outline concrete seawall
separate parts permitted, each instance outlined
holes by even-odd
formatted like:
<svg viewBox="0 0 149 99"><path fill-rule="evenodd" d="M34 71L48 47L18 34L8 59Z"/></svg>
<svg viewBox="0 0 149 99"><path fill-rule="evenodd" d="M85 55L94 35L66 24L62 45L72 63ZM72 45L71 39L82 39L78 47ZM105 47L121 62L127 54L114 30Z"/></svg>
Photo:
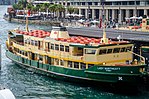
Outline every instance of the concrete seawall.
<svg viewBox="0 0 149 99"><path fill-rule="evenodd" d="M60 21L56 21L44 20L46 21L42 20L29 20L29 22L28 20L29 24L34 24L41 25L45 25L56 26L60 26L61 21L60 23ZM26 23L26 20L22 19L18 19L14 18L9 19L8 17L4 17L5 20L11 22L22 23Z"/></svg>

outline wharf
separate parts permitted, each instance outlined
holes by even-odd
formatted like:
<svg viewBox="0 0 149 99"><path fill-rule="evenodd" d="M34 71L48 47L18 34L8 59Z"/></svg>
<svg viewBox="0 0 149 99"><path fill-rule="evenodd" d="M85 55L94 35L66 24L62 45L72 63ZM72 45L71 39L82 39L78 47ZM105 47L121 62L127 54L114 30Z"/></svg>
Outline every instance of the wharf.
<svg viewBox="0 0 149 99"><path fill-rule="evenodd" d="M29 20L29 22L28 20L29 24L43 25L56 26L60 26L61 21L60 23L60 21L56 21L44 20ZM24 23L25 25L26 21L25 19L21 19L13 18L10 19L7 17L2 18L6 20L6 21L20 23Z"/></svg>
<svg viewBox="0 0 149 99"><path fill-rule="evenodd" d="M149 42L149 32L132 31L128 30L119 30L107 28L106 31L107 37L113 39L117 39L117 37L120 37L122 39L132 41L147 42ZM103 30L98 28L99 27L67 27L67 29L70 35L78 35L83 36L94 37L99 38L97 37L102 37L103 33Z"/></svg>

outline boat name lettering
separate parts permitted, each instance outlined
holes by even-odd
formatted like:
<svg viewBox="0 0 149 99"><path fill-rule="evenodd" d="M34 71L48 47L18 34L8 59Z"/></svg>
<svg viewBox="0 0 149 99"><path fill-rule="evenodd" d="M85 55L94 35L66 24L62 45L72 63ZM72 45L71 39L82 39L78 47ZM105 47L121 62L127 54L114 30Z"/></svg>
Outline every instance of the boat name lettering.
<svg viewBox="0 0 149 99"><path fill-rule="evenodd" d="M102 70L109 71L115 71L120 70L120 68L108 67L97 67L98 70Z"/></svg>

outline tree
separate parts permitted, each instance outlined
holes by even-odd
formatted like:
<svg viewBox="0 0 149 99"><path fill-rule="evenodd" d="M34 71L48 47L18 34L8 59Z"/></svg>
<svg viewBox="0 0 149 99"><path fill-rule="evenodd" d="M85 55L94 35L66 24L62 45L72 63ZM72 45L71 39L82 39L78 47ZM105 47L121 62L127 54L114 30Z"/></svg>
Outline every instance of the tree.
<svg viewBox="0 0 149 99"><path fill-rule="evenodd" d="M74 13L79 13L79 9L78 8L74 8Z"/></svg>
<svg viewBox="0 0 149 99"><path fill-rule="evenodd" d="M26 7L28 10L32 10L34 6L30 3L28 3Z"/></svg>
<svg viewBox="0 0 149 99"><path fill-rule="evenodd" d="M19 9L19 8L18 4L13 4L13 8L15 9Z"/></svg>
<svg viewBox="0 0 149 99"><path fill-rule="evenodd" d="M54 13L53 14L53 18L54 16L54 14L57 10L57 4L51 4L48 8L50 12Z"/></svg>
<svg viewBox="0 0 149 99"><path fill-rule="evenodd" d="M23 10L23 8L26 8L27 2L26 0L21 0L19 1L18 2L18 3L13 5L13 8L16 10Z"/></svg>
<svg viewBox="0 0 149 99"><path fill-rule="evenodd" d="M58 4L57 7L58 12L59 10L60 16L61 18L61 14L65 12L65 7L62 5Z"/></svg>
<svg viewBox="0 0 149 99"><path fill-rule="evenodd" d="M74 11L74 8L70 6L68 7L67 8L68 11L71 15Z"/></svg>

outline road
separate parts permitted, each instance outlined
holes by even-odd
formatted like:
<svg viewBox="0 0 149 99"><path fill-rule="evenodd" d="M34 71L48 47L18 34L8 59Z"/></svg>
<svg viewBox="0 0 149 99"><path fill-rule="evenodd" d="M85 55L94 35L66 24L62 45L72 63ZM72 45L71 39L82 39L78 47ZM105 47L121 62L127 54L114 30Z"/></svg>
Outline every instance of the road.
<svg viewBox="0 0 149 99"><path fill-rule="evenodd" d="M115 39L119 36L121 37L121 39L129 40L134 41L138 41L149 42L149 32L139 32L135 31L121 30L110 29L106 29L106 33L108 38ZM92 37L102 37L103 30L98 28L92 27L68 27L67 29L70 35L78 35Z"/></svg>

